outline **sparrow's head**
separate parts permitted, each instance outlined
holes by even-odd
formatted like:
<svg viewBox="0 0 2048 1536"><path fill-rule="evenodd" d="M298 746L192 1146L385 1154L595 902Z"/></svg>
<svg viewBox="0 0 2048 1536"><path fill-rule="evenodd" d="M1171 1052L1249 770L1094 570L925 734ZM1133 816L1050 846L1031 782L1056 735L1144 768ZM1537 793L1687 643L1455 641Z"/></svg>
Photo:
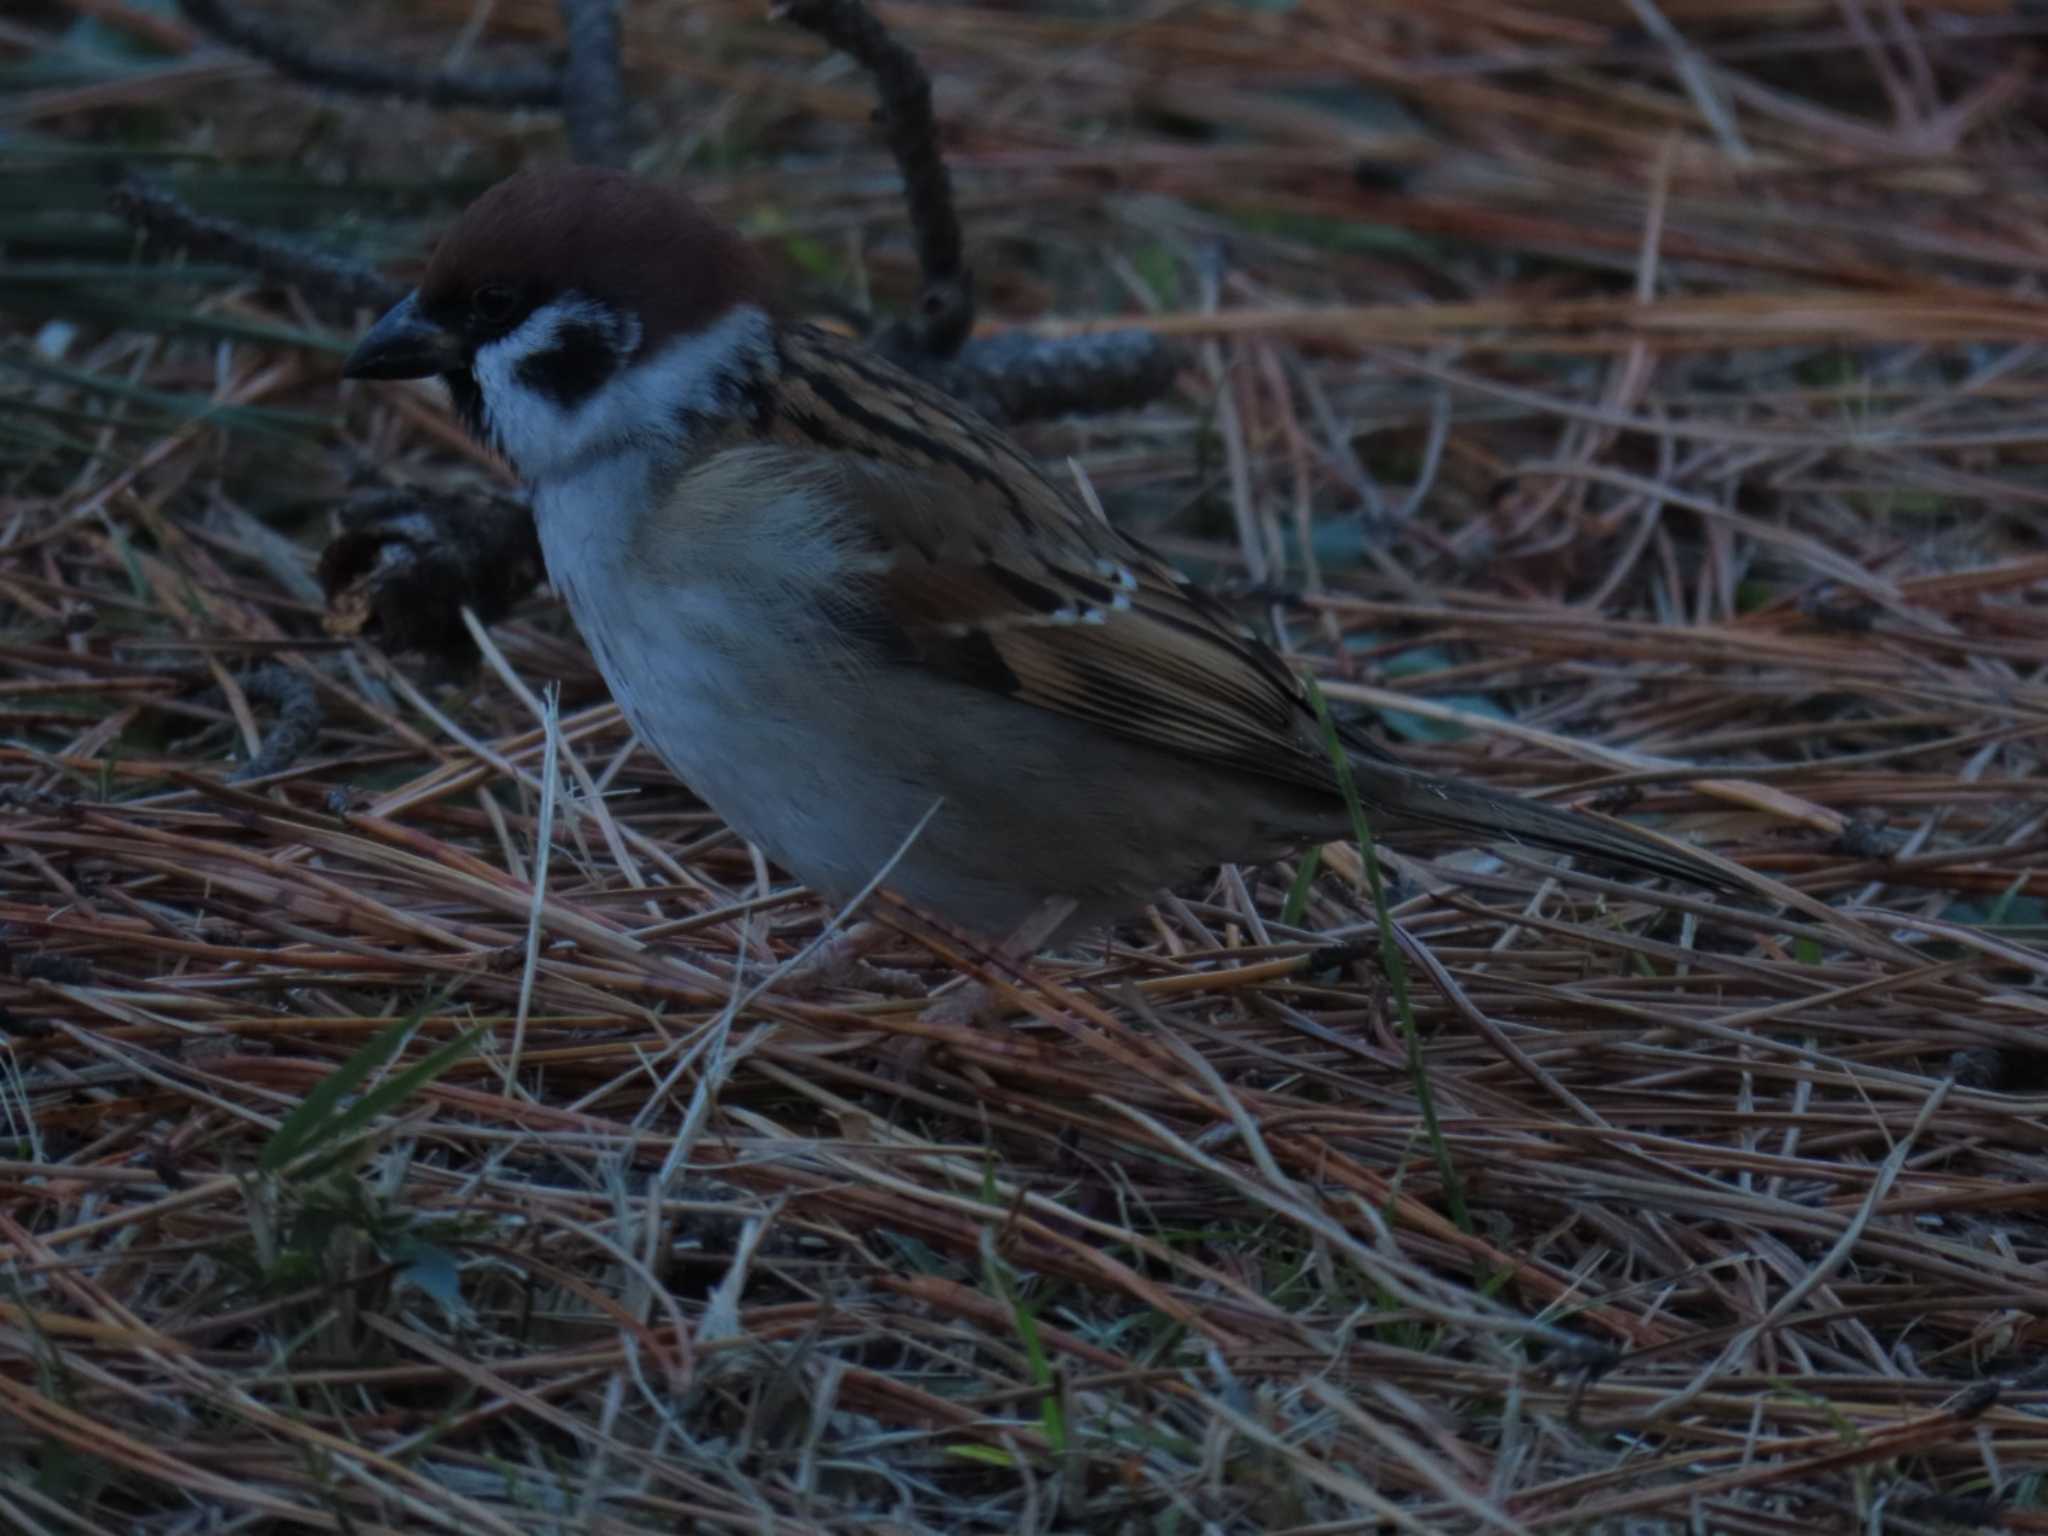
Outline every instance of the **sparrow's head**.
<svg viewBox="0 0 2048 1536"><path fill-rule="evenodd" d="M684 437L693 415L713 414L747 348L762 346L767 326L760 266L742 239L678 191L610 170L563 168L524 172L496 185L468 208L441 241L418 288L376 322L347 360L343 373L351 378L398 379L443 375L471 427L494 439L530 478L543 478L614 442Z"/></svg>

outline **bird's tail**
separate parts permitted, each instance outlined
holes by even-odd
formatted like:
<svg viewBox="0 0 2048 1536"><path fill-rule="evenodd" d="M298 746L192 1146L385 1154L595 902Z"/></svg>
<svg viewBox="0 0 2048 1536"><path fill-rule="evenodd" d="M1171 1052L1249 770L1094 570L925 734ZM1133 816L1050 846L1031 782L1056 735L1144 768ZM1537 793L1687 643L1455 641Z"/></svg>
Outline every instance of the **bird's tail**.
<svg viewBox="0 0 2048 1536"><path fill-rule="evenodd" d="M1643 873L1661 875L1699 886L1723 890L1741 888L1713 863L1683 849L1652 839L1626 824L1563 810L1537 801L1495 793L1472 784L1432 777L1379 758L1352 756L1351 767L1356 786L1373 828L1437 827L1475 834L1483 839L1521 843L1618 864Z"/></svg>

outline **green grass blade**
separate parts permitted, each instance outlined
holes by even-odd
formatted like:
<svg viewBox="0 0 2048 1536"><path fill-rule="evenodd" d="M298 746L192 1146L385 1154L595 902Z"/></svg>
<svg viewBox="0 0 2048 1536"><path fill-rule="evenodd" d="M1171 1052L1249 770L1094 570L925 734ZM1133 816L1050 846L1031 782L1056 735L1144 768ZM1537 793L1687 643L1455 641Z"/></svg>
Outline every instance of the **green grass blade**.
<svg viewBox="0 0 2048 1536"><path fill-rule="evenodd" d="M1441 1130L1413 1012L1405 961L1395 937L1372 833L1351 772L1349 758L1338 737L1325 699L1312 677L1303 681L1321 728L1324 744L1333 766L1359 848L1376 917L1381 958L1406 1041L1410 1071L1424 1125L1444 1187L1450 1215L1461 1231L1472 1231L1462 1185Z"/></svg>
<svg viewBox="0 0 2048 1536"><path fill-rule="evenodd" d="M424 1018L430 1005L426 1005L386 1027L310 1090L298 1106L279 1124L258 1160L259 1171L274 1174L309 1147L333 1139L334 1132L326 1126L344 1098L364 1080L394 1057Z"/></svg>
<svg viewBox="0 0 2048 1536"><path fill-rule="evenodd" d="M1320 869L1320 849L1311 846L1301 857L1294 880L1283 905L1280 921L1291 926L1298 926L1301 922L1314 881Z"/></svg>
<svg viewBox="0 0 2048 1536"><path fill-rule="evenodd" d="M332 1140L344 1140L379 1116L400 1104L472 1052L488 1027L477 1026L447 1042L413 1065L395 1074L362 1096L332 1121Z"/></svg>

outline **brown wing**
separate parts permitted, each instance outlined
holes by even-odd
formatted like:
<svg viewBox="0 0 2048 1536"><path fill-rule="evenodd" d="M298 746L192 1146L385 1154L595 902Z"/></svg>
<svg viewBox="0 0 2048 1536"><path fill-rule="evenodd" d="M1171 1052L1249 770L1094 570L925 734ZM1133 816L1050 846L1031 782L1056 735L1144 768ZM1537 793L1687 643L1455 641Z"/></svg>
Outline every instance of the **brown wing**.
<svg viewBox="0 0 2048 1536"><path fill-rule="evenodd" d="M1023 702L1084 719L1116 733L1170 750L1321 788L1333 787L1328 759L1313 744L1312 724L1298 686L1275 656L1134 549L1081 561L1073 551L1044 551L1021 541L986 556L899 557L881 586L886 606L926 664L1006 692Z"/></svg>
<svg viewBox="0 0 2048 1536"><path fill-rule="evenodd" d="M922 382L825 333L795 327L784 337L775 439L827 458L843 504L856 513L859 541L876 556L873 573L859 579L848 619L887 636L900 658L1163 749L1331 791L1333 775L1299 682L1271 648L1141 545L1114 530L1041 472L1006 436Z"/></svg>

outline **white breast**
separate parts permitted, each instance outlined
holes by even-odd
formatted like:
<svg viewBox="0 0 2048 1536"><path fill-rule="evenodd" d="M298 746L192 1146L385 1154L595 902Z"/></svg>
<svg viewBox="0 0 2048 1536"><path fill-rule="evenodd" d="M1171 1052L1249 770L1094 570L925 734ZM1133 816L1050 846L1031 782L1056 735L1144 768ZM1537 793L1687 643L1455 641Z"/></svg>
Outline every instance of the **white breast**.
<svg viewBox="0 0 2048 1536"><path fill-rule="evenodd" d="M755 496L741 477L712 470L688 477L664 499L653 495L647 465L613 459L539 490L534 503L547 564L616 699L641 738L728 823L806 881L832 892L858 888L929 805L930 791L914 775L898 775L859 750L864 730L850 653L839 657L805 618L820 611L818 595L844 572L845 558L816 507L802 494Z"/></svg>
<svg viewBox="0 0 2048 1536"><path fill-rule="evenodd" d="M665 751L671 738L706 734L672 728L737 706L749 695L749 636L758 639L774 618L749 596L750 584L720 559L692 562L650 561L638 534L656 504L653 467L637 459L605 460L582 474L538 488L535 499L536 517L550 578L561 593L622 708L650 742Z"/></svg>

